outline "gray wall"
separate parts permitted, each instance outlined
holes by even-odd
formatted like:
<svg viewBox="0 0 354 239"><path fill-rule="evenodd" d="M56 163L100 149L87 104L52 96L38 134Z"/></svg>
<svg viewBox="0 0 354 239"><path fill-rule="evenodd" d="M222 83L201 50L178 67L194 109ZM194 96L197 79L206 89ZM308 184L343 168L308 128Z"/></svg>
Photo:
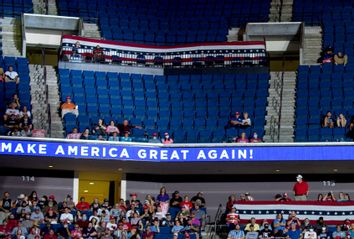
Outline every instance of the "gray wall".
<svg viewBox="0 0 354 239"><path fill-rule="evenodd" d="M56 200L63 200L68 194L73 195L73 178L66 178L44 177L38 177L36 176L27 178L27 176L0 176L0 192L2 193L5 191L9 191L12 199L16 199L18 195L22 193L29 195L33 190L37 191L39 196L46 195L54 195L56 198Z"/></svg>
<svg viewBox="0 0 354 239"><path fill-rule="evenodd" d="M127 181L127 198L129 198L129 194L133 192L138 193L138 198L142 200L148 194L155 196L159 193L160 187L165 186L169 195L170 195L176 190L180 191L181 196L188 195L191 197L200 191L204 193L208 210L208 214L211 216L211 220L213 221L217 208L220 203L225 207L228 196L235 193L239 198L239 195L246 192L250 192L253 197L257 200L272 200L277 193L282 193L287 192L293 198L292 189L294 182L214 182L201 182L165 183L151 182L131 181ZM354 197L354 182L347 183L321 182L309 182L310 188L310 199L316 200L318 193L328 193L330 190L337 194L342 191L348 193ZM184 178L181 175L181 180Z"/></svg>

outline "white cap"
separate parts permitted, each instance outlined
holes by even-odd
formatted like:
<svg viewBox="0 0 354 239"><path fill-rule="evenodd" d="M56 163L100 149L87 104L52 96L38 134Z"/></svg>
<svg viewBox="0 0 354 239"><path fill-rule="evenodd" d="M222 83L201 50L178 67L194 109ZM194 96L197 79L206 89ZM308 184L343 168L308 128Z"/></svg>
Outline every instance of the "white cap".
<svg viewBox="0 0 354 239"><path fill-rule="evenodd" d="M298 174L296 178L298 179L302 179L303 177L303 176L299 174L299 176Z"/></svg>

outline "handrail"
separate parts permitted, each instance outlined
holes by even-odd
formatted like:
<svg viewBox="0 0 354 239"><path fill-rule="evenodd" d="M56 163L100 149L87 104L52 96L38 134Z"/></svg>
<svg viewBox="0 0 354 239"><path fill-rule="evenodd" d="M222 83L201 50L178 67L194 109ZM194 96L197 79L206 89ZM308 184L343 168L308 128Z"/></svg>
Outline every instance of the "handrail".
<svg viewBox="0 0 354 239"><path fill-rule="evenodd" d="M219 221L220 217L222 214L222 204L219 204L219 206L215 215L214 219L214 223L213 227L210 228L208 232L208 236L207 238L213 239L216 234L217 225Z"/></svg>

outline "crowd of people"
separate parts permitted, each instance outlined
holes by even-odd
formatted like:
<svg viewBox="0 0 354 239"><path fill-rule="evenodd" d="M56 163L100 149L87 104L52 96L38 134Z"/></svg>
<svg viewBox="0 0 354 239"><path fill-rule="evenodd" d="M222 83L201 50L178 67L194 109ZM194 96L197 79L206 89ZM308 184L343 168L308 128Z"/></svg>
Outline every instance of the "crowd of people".
<svg viewBox="0 0 354 239"><path fill-rule="evenodd" d="M175 191L171 196L166 192L166 188L162 187L159 194L155 197L151 195L147 195L144 200L139 200L136 193L130 194L129 200L121 200L112 206L106 198L102 203L97 198L92 202L87 202L83 196L76 205L69 194L63 201L57 201L54 195L40 197L35 190L28 195L20 194L16 200L12 200L9 193L5 192L0 203L0 237L5 238L28 239L51 239L68 238L79 239L83 238L96 239L100 238L109 239L152 239L164 228L177 239L180 234L185 238L189 238L193 234L197 239L205 227L206 221L206 204L202 193L198 193L190 199L187 194L182 198L179 192Z"/></svg>
<svg viewBox="0 0 354 239"><path fill-rule="evenodd" d="M33 125L32 124L32 117L31 113L27 108L27 106L22 106L20 102L20 100L17 94L14 94L11 99L6 110L4 115L3 116L4 125L7 131L7 135L10 136L17 136L30 137L32 134Z"/></svg>

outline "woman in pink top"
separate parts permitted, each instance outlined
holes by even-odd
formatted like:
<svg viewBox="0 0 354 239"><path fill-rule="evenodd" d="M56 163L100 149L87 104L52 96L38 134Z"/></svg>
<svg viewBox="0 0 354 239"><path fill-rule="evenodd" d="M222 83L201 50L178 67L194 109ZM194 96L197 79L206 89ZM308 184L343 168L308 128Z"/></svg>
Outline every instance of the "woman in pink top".
<svg viewBox="0 0 354 239"><path fill-rule="evenodd" d="M162 141L163 144L172 144L173 143L173 139L170 138L168 133L166 132L164 135L164 137Z"/></svg>
<svg viewBox="0 0 354 239"><path fill-rule="evenodd" d="M237 139L237 143L249 143L249 141L247 137L246 138L246 133L244 132L242 132L241 135L242 136Z"/></svg>
<svg viewBox="0 0 354 239"><path fill-rule="evenodd" d="M111 120L109 125L108 125L106 129L106 133L111 136L112 135L114 134L112 133L116 133L119 134L120 133L119 130L115 125L114 121L112 120Z"/></svg>

